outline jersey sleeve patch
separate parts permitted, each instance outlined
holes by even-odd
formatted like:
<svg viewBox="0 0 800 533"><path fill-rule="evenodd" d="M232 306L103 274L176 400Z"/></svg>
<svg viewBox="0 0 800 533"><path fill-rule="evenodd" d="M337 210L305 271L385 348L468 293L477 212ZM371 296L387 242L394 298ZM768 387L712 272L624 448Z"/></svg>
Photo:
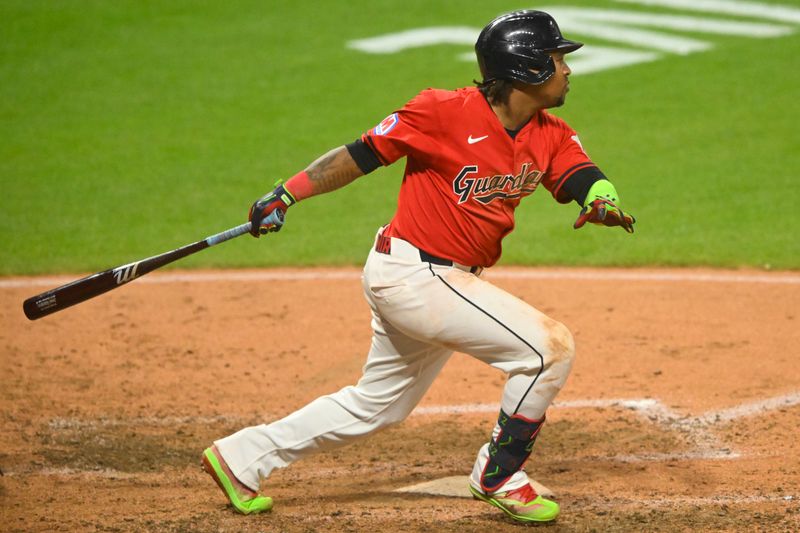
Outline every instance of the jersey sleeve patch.
<svg viewBox="0 0 800 533"><path fill-rule="evenodd" d="M398 113L393 113L381 121L373 130L373 135L380 136L385 135L391 131L399 122L399 118Z"/></svg>

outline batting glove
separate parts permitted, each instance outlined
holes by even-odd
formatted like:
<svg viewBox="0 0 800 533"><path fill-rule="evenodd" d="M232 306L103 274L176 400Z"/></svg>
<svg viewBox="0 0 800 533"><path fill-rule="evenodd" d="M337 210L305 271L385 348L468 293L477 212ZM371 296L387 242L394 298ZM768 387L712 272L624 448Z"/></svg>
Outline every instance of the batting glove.
<svg viewBox="0 0 800 533"><path fill-rule="evenodd" d="M574 224L574 229L580 228L587 222L609 226L621 226L628 233L634 233L633 225L636 220L631 214L625 213L618 207L619 197L614 186L607 180L603 179L594 183L587 194L584 206Z"/></svg>
<svg viewBox="0 0 800 533"><path fill-rule="evenodd" d="M284 221L284 216L288 208L296 202L294 196L279 182L274 190L255 202L250 209L248 217L251 223L251 228L250 233L255 237L272 232L277 232L282 228Z"/></svg>

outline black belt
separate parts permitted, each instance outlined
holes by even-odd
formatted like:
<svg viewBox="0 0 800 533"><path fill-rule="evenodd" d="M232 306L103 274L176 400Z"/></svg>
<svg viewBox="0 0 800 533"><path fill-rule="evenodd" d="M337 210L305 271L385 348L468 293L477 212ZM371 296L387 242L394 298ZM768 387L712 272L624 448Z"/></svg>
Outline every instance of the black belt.
<svg viewBox="0 0 800 533"><path fill-rule="evenodd" d="M443 266L453 266L453 261L446 259L437 257L430 254L420 249L419 248L419 253L421 261Z"/></svg>
<svg viewBox="0 0 800 533"><path fill-rule="evenodd" d="M421 261L443 266L448 266L452 267L454 264L454 262L450 260L434 256L420 249L419 248L419 252ZM478 276L482 271L482 267L476 266L471 266L469 272Z"/></svg>

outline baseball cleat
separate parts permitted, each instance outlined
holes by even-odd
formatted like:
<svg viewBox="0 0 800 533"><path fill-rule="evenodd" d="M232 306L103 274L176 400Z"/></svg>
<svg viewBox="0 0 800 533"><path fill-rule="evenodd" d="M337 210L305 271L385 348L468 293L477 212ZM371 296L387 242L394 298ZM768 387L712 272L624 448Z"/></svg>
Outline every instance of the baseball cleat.
<svg viewBox="0 0 800 533"><path fill-rule="evenodd" d="M488 503L500 509L514 520L522 522L548 522L556 519L560 510L559 505L555 502L548 500L537 494L529 483L521 488L508 491L494 493L490 495L482 492L470 485L469 488L474 498Z"/></svg>
<svg viewBox="0 0 800 533"><path fill-rule="evenodd" d="M215 481L225 494L229 501L238 512L245 515L258 513L271 510L273 503L272 499L251 490L236 479L214 445L204 451L201 460L203 468Z"/></svg>

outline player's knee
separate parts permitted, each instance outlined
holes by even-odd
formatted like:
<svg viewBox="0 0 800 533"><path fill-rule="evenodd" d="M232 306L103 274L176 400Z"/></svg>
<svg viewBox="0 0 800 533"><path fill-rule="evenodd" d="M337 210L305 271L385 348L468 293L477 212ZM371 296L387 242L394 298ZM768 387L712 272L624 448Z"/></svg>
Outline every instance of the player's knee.
<svg viewBox="0 0 800 533"><path fill-rule="evenodd" d="M563 324L557 321L551 319L547 319L544 325L547 331L547 337L546 344L543 348L543 355L545 359L545 366L552 367L558 366L564 368L567 373L572 365L575 354L575 346L573 336L567 327Z"/></svg>
<svg viewBox="0 0 800 533"><path fill-rule="evenodd" d="M524 371L539 372L543 369L547 369L555 375L561 375L565 379L571 368L575 354L575 348L573 336L566 325L546 317L536 330L538 335L536 342L525 343L524 356L522 360L525 365Z"/></svg>

